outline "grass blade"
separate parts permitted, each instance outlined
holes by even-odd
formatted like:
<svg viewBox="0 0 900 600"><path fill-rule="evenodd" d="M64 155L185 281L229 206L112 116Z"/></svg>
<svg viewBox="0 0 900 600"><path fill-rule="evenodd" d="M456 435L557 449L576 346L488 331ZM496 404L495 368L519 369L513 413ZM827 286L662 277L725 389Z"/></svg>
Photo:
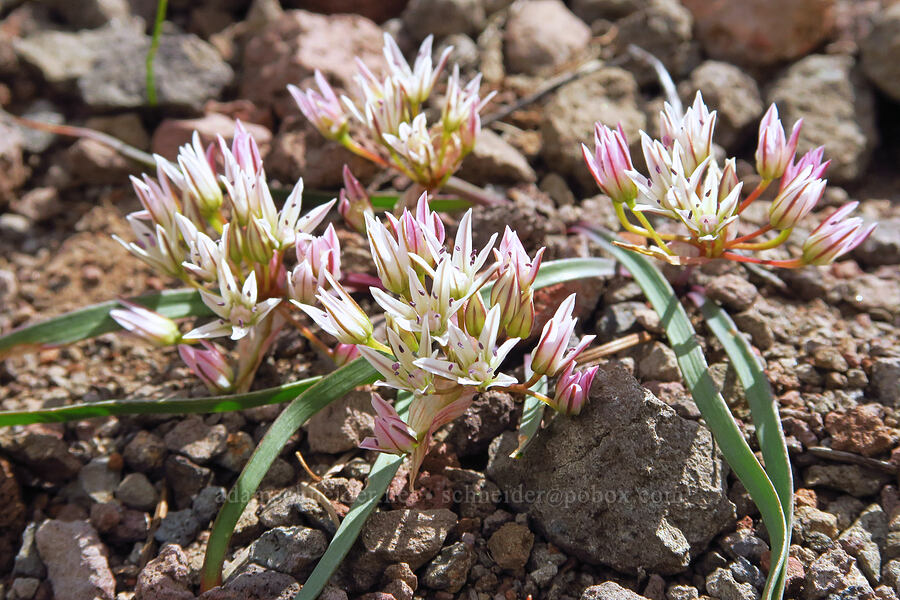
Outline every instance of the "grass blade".
<svg viewBox="0 0 900 600"><path fill-rule="evenodd" d="M114 416L140 414L170 414L215 413L242 410L259 406L286 402L291 400L321 379L319 376L292 382L281 386L254 391L242 394L199 398L178 398L147 401L125 400L111 400L31 411L12 411L0 412L0 427L41 423L62 422L107 416Z"/></svg>
<svg viewBox="0 0 900 600"><path fill-rule="evenodd" d="M536 289L574 280L596 277L608 277L615 274L615 261L610 259L591 257L585 258L570 258L544 262L541 266L536 279L532 287ZM480 292L485 298L489 297L493 282L484 285Z"/></svg>
<svg viewBox="0 0 900 600"><path fill-rule="evenodd" d="M576 227L576 231L586 234L611 254L628 269L659 316L674 351L685 382L726 460L742 482L759 509L769 534L773 558L763 596L764 600L781 600L780 582L787 541L786 521L779 496L771 480L756 458L740 431L726 403L719 393L708 371L708 365L701 349L694 337L694 330L684 310L668 282L650 261L643 257L617 247L609 241L612 237L584 227Z"/></svg>
<svg viewBox="0 0 900 600"><path fill-rule="evenodd" d="M202 571L202 589L207 590L220 583L222 567L234 528L241 514L273 462L289 439L310 417L333 401L341 397L358 386L372 383L380 378L378 374L363 358L358 358L321 379L292 401L272 424L250 458L231 490L213 525Z"/></svg>
<svg viewBox="0 0 900 600"><path fill-rule="evenodd" d="M780 419L777 410L777 404L766 376L746 339L738 331L737 327L725 310L698 294L691 294L692 298L700 307L708 326L723 346L745 390L757 436L765 463L765 467L779 497L785 519L786 538L783 549L783 560L786 561L789 548L793 510L793 479L789 457ZM783 574L780 586L784 585Z"/></svg>
<svg viewBox="0 0 900 600"><path fill-rule="evenodd" d="M0 337L0 359L11 356L13 351L23 353L44 347L53 346L74 342L122 329L109 315L110 310L122 307L118 301L108 301L80 309L31 325L27 325L14 330ZM199 293L191 289L177 289L131 298L131 301L171 318L212 315L210 309L203 303Z"/></svg>
<svg viewBox="0 0 900 600"><path fill-rule="evenodd" d="M530 442L538 431L542 420L546 404L533 396L528 395L524 398L523 411L518 431L518 445L514 452L510 455L513 458L520 458ZM534 386L532 389L541 394L546 395L548 386L548 378L542 377ZM526 378L531 371L527 369Z"/></svg>
<svg viewBox="0 0 900 600"><path fill-rule="evenodd" d="M373 465L365 488L357 498L338 528L325 553L320 559L312 573L302 587L294 600L315 600L339 566L357 539L367 519L377 506L383 496L405 457L386 454L380 454ZM401 391L394 406L401 417L405 417L412 395Z"/></svg>

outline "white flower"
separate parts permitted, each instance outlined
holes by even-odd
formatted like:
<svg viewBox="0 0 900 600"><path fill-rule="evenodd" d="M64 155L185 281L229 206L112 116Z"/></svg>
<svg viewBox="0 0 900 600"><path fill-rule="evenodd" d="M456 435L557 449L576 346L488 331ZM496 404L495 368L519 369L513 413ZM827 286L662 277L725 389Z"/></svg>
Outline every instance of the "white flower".
<svg viewBox="0 0 900 600"><path fill-rule="evenodd" d="M349 344L367 344L371 341L373 329L372 323L359 306L330 273L325 270L324 275L335 294L335 296L320 288L317 298L323 306L325 310L291 300L316 322L322 329L336 338L342 343Z"/></svg>

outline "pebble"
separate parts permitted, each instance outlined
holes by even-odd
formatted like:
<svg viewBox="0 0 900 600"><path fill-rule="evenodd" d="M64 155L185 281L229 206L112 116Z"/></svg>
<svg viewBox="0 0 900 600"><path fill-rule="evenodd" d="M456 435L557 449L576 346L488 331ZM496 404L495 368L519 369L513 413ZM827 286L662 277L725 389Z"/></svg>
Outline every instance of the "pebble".
<svg viewBox="0 0 900 600"><path fill-rule="evenodd" d="M879 492L889 478L882 473L870 470L857 465L833 465L813 465L806 470L804 477L804 485L808 487L822 486L844 492L857 497L873 496Z"/></svg>
<svg viewBox="0 0 900 600"><path fill-rule="evenodd" d="M95 502L101 503L113 501L114 493L120 481L120 472L110 468L110 457L98 457L83 466L79 473L78 479L83 491Z"/></svg>
<svg viewBox="0 0 900 600"><path fill-rule="evenodd" d="M721 61L707 60L692 71L687 82L679 86L682 98L691 103L697 90L702 92L704 101L710 108L714 108L717 113L715 133L717 143L729 150L746 137L765 109L756 81L737 66Z"/></svg>
<svg viewBox="0 0 900 600"><path fill-rule="evenodd" d="M420 510L412 509L379 512L371 516L364 527L360 539L366 551L386 564L405 562L414 570L425 564L438 554L448 533L457 524L457 515L446 509Z"/></svg>
<svg viewBox="0 0 900 600"><path fill-rule="evenodd" d="M460 168L458 175L467 181L479 185L508 183L535 182L537 176L525 157L513 146L497 134L487 128L478 133L474 149L464 160Z"/></svg>
<svg viewBox="0 0 900 600"><path fill-rule="evenodd" d="M374 421L374 410L371 404L371 395L366 392L356 391L348 394L341 399L330 404L311 418L306 428L311 451L332 454L344 452L355 449L366 436L370 435Z"/></svg>
<svg viewBox="0 0 900 600"><path fill-rule="evenodd" d="M226 445L224 452L217 457L216 464L232 472L238 472L243 469L253 452L256 446L252 436L243 430L227 434Z"/></svg>
<svg viewBox="0 0 900 600"><path fill-rule="evenodd" d="M693 586L689 585L674 584L669 586L666 591L666 600L695 600L700 597L697 588Z"/></svg>
<svg viewBox="0 0 900 600"><path fill-rule="evenodd" d="M463 542L458 542L446 547L428 564L422 579L422 583L429 588L437 590L445 590L450 593L456 594L466 582L470 570L475 561L475 554L471 546Z"/></svg>
<svg viewBox="0 0 900 600"><path fill-rule="evenodd" d="M766 542L752 534L752 532L746 529L740 529L735 532L727 535L719 540L720 545L726 553L732 558L743 557L755 563L759 562L763 553L769 551L769 547Z"/></svg>
<svg viewBox="0 0 900 600"><path fill-rule="evenodd" d="M617 302L619 303L606 304L603 308L597 321L596 328L604 341L612 340L632 331L635 327L637 323L637 314L641 311L645 309L645 304L641 302Z"/></svg>
<svg viewBox="0 0 900 600"><path fill-rule="evenodd" d="M805 587L805 597L810 600L818 600L831 596L850 599L862 599L873 593L872 588L857 567L853 558L840 548L836 548L826 552L810 564L806 574Z"/></svg>
<svg viewBox="0 0 900 600"><path fill-rule="evenodd" d="M320 531L299 526L277 527L264 532L250 547L249 560L261 566L301 579L308 574L325 551L328 544L326 536Z"/></svg>
<svg viewBox="0 0 900 600"><path fill-rule="evenodd" d="M714 278L706 285L706 293L709 298L722 304L728 309L740 312L748 309L752 306L758 295L757 288L745 278L735 274L729 273Z"/></svg>
<svg viewBox="0 0 900 600"><path fill-rule="evenodd" d="M197 517L191 509L184 509L169 512L161 521L159 526L154 535L155 539L162 544L172 543L182 546L187 546L195 539L196 535L200 528L201 524Z"/></svg>
<svg viewBox="0 0 900 600"><path fill-rule="evenodd" d="M223 424L208 426L201 417L192 416L181 421L170 431L165 435L164 442L170 451L182 454L197 464L205 464L218 455L224 452L226 448L227 430Z"/></svg>
<svg viewBox="0 0 900 600"><path fill-rule="evenodd" d="M534 534L524 525L517 523L507 523L495 532L488 540L488 546L495 563L502 568L511 571L518 571L523 569L529 558L534 541Z"/></svg>
<svg viewBox="0 0 900 600"><path fill-rule="evenodd" d="M58 597L64 597L68 600L113 600L115 593L115 581L107 561L107 550L101 542L94 528L86 521L71 521L47 520L36 531L36 540L39 553L47 568L49 580Z"/></svg>
<svg viewBox="0 0 900 600"><path fill-rule="evenodd" d="M149 473L162 467L167 453L166 446L162 439L154 434L140 430L126 446L123 452L123 457L127 465L133 470L144 473Z"/></svg>
<svg viewBox="0 0 900 600"><path fill-rule="evenodd" d="M706 588L708 593L720 600L759 600L760 594L751 584L738 582L730 569L719 568L706 577Z"/></svg>
<svg viewBox="0 0 900 600"><path fill-rule="evenodd" d="M124 477L115 490L115 497L124 504L133 508L148 511L152 511L156 506L158 499L158 493L156 489L147 477L142 472L133 472Z"/></svg>
<svg viewBox="0 0 900 600"><path fill-rule="evenodd" d="M16 556L12 572L15 576L43 579L46 577L46 569L38 553L35 538L38 526L37 522L30 522L23 532L22 535L20 548Z"/></svg>
<svg viewBox="0 0 900 600"><path fill-rule="evenodd" d="M884 405L896 408L900 405L900 358L896 357L882 357L875 359L872 365L871 376L871 385L877 397Z"/></svg>
<svg viewBox="0 0 900 600"><path fill-rule="evenodd" d="M896 429L885 426L883 419L885 412L883 406L875 403L854 407L844 412L831 412L826 415L825 422L825 428L832 437L832 447L836 450L848 451L870 457L889 452L897 444L900 435Z"/></svg>
<svg viewBox="0 0 900 600"><path fill-rule="evenodd" d="M240 573L232 577L222 586L211 590L201 595L197 600L293 600L300 590L300 586L294 578L286 574L264 568L250 563ZM326 588L319 597L322 600L348 600L345 592L343 597L326 595L328 590L336 590L336 588Z"/></svg>
<svg viewBox="0 0 900 600"><path fill-rule="evenodd" d="M193 513L201 524L207 523L215 517L221 507L225 502L227 496L227 492L225 488L220 486L210 486L205 488L193 498L192 507Z"/></svg>
<svg viewBox="0 0 900 600"><path fill-rule="evenodd" d="M6 596L7 600L31 600L35 595L41 582L38 578L18 577L13 580L8 596Z"/></svg>
<svg viewBox="0 0 900 600"><path fill-rule="evenodd" d="M871 27L869 34L860 44L862 68L872 83L894 100L900 100L900 73L896 59L900 50L900 8L895 4L876 12Z"/></svg>
<svg viewBox="0 0 900 600"><path fill-rule="evenodd" d="M203 489L211 484L213 477L213 473L210 469L197 465L184 456L176 455L170 455L165 461L165 477L174 494L175 504L179 507L187 507L191 505L193 497Z"/></svg>
<svg viewBox="0 0 900 600"><path fill-rule="evenodd" d="M158 555L153 559L141 570L136 583L134 600L195 600L194 594L190 591L191 577L191 570L188 560L180 546L173 544L166 544L160 550Z"/></svg>
<svg viewBox="0 0 900 600"><path fill-rule="evenodd" d="M454 34L476 34L484 27L485 19L484 0L411 0L403 12L401 16L405 32L418 41L422 41L429 33L439 38Z"/></svg>
<svg viewBox="0 0 900 600"><path fill-rule="evenodd" d="M504 35L504 52L506 65L511 73L536 74L562 65L585 50L590 40L590 28L570 11L561 0L534 0L517 6L511 11Z"/></svg>
<svg viewBox="0 0 900 600"><path fill-rule="evenodd" d="M668 346L660 342L654 342L646 348L643 356L638 363L638 370L643 380L663 381L664 382L681 380L681 373L675 352Z"/></svg>
<svg viewBox="0 0 900 600"><path fill-rule="evenodd" d="M865 509L851 526L842 533L838 540L842 548L850 555L856 558L858 566L864 575L874 584L879 583L881 578L881 568L882 560L880 548L885 546L888 528L888 516L878 504L872 504Z"/></svg>
<svg viewBox="0 0 900 600"><path fill-rule="evenodd" d="M617 583L610 581L597 585L591 586L583 590L580 600L647 600L645 597L623 587Z"/></svg>

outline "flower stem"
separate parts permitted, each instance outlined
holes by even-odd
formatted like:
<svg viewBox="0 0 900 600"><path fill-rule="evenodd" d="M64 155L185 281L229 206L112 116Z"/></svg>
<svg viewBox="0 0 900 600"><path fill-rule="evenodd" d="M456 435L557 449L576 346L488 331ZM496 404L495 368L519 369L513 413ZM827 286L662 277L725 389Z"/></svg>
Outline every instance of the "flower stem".
<svg viewBox="0 0 900 600"><path fill-rule="evenodd" d="M753 250L755 251L769 249L776 247L784 243L791 236L792 229L788 228L780 232L778 236L769 241L757 243L734 243L734 241L727 244L727 248L734 249Z"/></svg>
<svg viewBox="0 0 900 600"><path fill-rule="evenodd" d="M445 183L443 187L444 191L457 195L476 204L486 206L508 204L509 202L507 199L487 191L482 188L468 182L455 176L451 176Z"/></svg>
<svg viewBox="0 0 900 600"><path fill-rule="evenodd" d="M799 258L787 260L769 260L736 254L731 252L724 252L721 257L739 262L758 264L783 268L799 268L805 266L803 260Z"/></svg>
<svg viewBox="0 0 900 600"><path fill-rule="evenodd" d="M742 243L748 241L766 233L772 229L771 223L764 226L749 234L736 238L732 240L728 243L729 245Z"/></svg>

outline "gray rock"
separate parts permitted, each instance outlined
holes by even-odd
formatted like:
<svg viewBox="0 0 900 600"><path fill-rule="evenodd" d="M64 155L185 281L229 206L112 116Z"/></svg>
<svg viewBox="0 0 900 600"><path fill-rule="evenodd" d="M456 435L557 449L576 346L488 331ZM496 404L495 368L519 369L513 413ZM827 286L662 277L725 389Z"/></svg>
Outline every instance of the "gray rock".
<svg viewBox="0 0 900 600"><path fill-rule="evenodd" d="M628 44L634 44L649 52L659 59L670 73L678 80L699 62L699 46L692 40L693 19L691 13L677 0L649 0L638 10L625 17L616 23L619 33L614 42L619 54L628 57ZM625 68L632 72L641 84L654 83L658 81L655 71L645 62L636 58L627 58Z"/></svg>
<svg viewBox="0 0 900 600"><path fill-rule="evenodd" d="M46 4L62 17L67 23L77 29L92 28L100 27L112 21L120 21L128 19L131 15L130 8L128 0L85 0L77 3L73 3L66 0L44 0Z"/></svg>
<svg viewBox="0 0 900 600"><path fill-rule="evenodd" d="M191 509L186 509L182 510L169 512L161 521L159 526L154 535L155 539L162 544L177 544L180 546L187 546L195 539L196 535L200 528L201 524L197 517Z"/></svg>
<svg viewBox="0 0 900 600"><path fill-rule="evenodd" d="M575 178L583 188L592 192L596 189L596 184L584 164L580 143L593 147L594 123L598 121L613 127L620 122L631 145L632 155L639 151L639 130L647 127L646 115L638 108L638 86L633 76L626 70L610 67L588 75L562 87L554 94L543 111L544 119L541 125L541 132L543 139L542 156L546 163L554 165L554 169L562 175Z"/></svg>
<svg viewBox="0 0 900 600"><path fill-rule="evenodd" d="M643 596L627 589L612 581L608 581L601 584L588 587L582 593L581 600L648 600Z"/></svg>
<svg viewBox="0 0 900 600"><path fill-rule="evenodd" d="M230 578L223 586L215 588L201 595L197 600L292 600L300 590L300 586L294 578L286 574L264 568L254 564L249 564L238 574ZM325 593L319 597L325 599Z"/></svg>
<svg viewBox="0 0 900 600"><path fill-rule="evenodd" d="M708 593L721 600L758 600L760 596L754 587L748 583L741 583L735 580L731 570L719 568L706 577L706 588Z"/></svg>
<svg viewBox="0 0 900 600"><path fill-rule="evenodd" d="M469 35L478 33L484 27L485 17L484 0L411 0L401 16L405 30L410 36L418 41L423 40L429 33L439 37L460 33Z"/></svg>
<svg viewBox="0 0 900 600"><path fill-rule="evenodd" d="M30 105L22 114L26 118L59 125L65 121L65 117L54 104L44 99L39 99ZM56 135L52 133L24 127L17 127L23 139L23 148L29 152L37 154L47 150L56 138Z"/></svg>
<svg viewBox="0 0 900 600"><path fill-rule="evenodd" d="M879 504L872 504L864 510L853 524L841 534L838 540L841 546L848 554L856 559L859 568L873 586L881 582L881 571L882 559L880 549L885 546L888 529L888 516Z"/></svg>
<svg viewBox="0 0 900 600"><path fill-rule="evenodd" d="M804 599L809 600L817 600L827 597L832 598L861 599L870 597L873 591L868 582L856 566L854 559L841 549L836 548L823 554L809 565L806 576L804 591Z"/></svg>
<svg viewBox="0 0 900 600"><path fill-rule="evenodd" d="M897 407L900 403L900 357L881 357L875 359L872 365L870 385L881 403L891 407Z"/></svg>
<svg viewBox="0 0 900 600"><path fill-rule="evenodd" d="M686 585L670 585L666 592L666 600L696 600L699 596L698 590L694 586Z"/></svg>
<svg viewBox="0 0 900 600"><path fill-rule="evenodd" d="M764 553L769 551L769 546L761 539L753 535L751 531L746 529L740 529L735 532L727 535L719 540L719 544L728 555L732 558L744 557L757 564Z"/></svg>
<svg viewBox="0 0 900 600"><path fill-rule="evenodd" d="M871 266L892 265L900 263L900 218L880 219L879 225L865 241L853 251L853 256L862 264Z"/></svg>
<svg viewBox="0 0 900 600"><path fill-rule="evenodd" d="M444 475L451 481L453 488L453 502L459 505L459 515L464 518L474 517L484 518L493 513L501 498L500 490L494 483L490 481L481 473L476 471L449 467L444 470Z"/></svg>
<svg viewBox="0 0 900 600"><path fill-rule="evenodd" d="M838 490L857 497L872 496L880 492L881 488L887 483L889 477L882 473L863 468L857 465L813 465L806 470L804 478L804 487L816 487L820 486Z"/></svg>
<svg viewBox="0 0 900 600"><path fill-rule="evenodd" d="M225 488L220 486L211 486L203 489L193 500L192 505L192 510L199 521L203 524L207 523L215 517L220 508L224 503L227 496L227 492Z"/></svg>
<svg viewBox="0 0 900 600"><path fill-rule="evenodd" d="M435 55L440 56L446 48L452 48L447 61L449 65L458 65L460 69L461 73L473 73L478 70L480 59L479 51L477 43L470 37L464 34L459 33L447 36L437 45L434 51Z"/></svg>
<svg viewBox="0 0 900 600"><path fill-rule="evenodd" d="M724 274L714 278L706 285L706 293L708 297L722 304L727 308L737 311L747 310L754 302L758 295L757 288L745 278L735 274Z"/></svg>
<svg viewBox="0 0 900 600"><path fill-rule="evenodd" d="M686 103L692 102L695 92L700 91L706 104L717 111L716 130L716 142L727 149L731 149L745 138L764 111L764 107L756 81L737 66L724 62L709 60L704 62L691 72L689 80L678 87L682 97Z"/></svg>
<svg viewBox="0 0 900 600"><path fill-rule="evenodd" d="M422 583L429 588L437 590L444 590L456 594L466 582L469 572L475 561L475 554L471 546L463 542L458 542L442 549L439 555L428 564L422 579Z"/></svg>
<svg viewBox="0 0 900 600"><path fill-rule="evenodd" d="M306 576L314 566L318 558L324 554L328 544L325 535L320 531L298 526L291 527L277 527L266 532L250 546L250 561L263 567L287 574L300 579Z"/></svg>
<svg viewBox="0 0 900 600"><path fill-rule="evenodd" d="M233 533L232 538L235 544L243 544L248 543L257 536L262 528L257 513L259 509L259 501L253 496L247 504L238 520Z"/></svg>
<svg viewBox="0 0 900 600"><path fill-rule="evenodd" d="M13 580L8 596L6 596L7 600L31 600L35 595L41 582L38 578L22 577L18 577Z"/></svg>
<svg viewBox="0 0 900 600"><path fill-rule="evenodd" d="M518 5L512 9L506 27L504 38L504 50L506 66L513 73L536 74L560 66L585 50L590 40L590 28L570 11L561 0L534 0Z"/></svg>
<svg viewBox="0 0 900 600"><path fill-rule="evenodd" d="M896 5L891 5L884 9L875 12L871 30L868 36L862 40L860 44L862 67L871 82L886 94L895 100L900 100L900 67L896 58L900 52L900 8Z"/></svg>
<svg viewBox="0 0 900 600"><path fill-rule="evenodd" d="M205 464L215 457L223 453L226 449L227 430L224 425L219 424L212 426L207 425L201 417L192 416L180 421L171 431L166 434L164 440L167 447L170 451L182 454L198 464Z"/></svg>
<svg viewBox="0 0 900 600"><path fill-rule="evenodd" d="M585 22L590 24L598 20L617 20L639 10L647 4L647 0L572 0L570 3L571 9L575 14Z"/></svg>
<svg viewBox="0 0 900 600"><path fill-rule="evenodd" d="M381 512L372 515L363 528L360 540L366 552L371 554L385 565L400 562L408 563L413 570L417 569L437 555L448 533L457 524L457 516L447 509L423 510L406 509Z"/></svg>
<svg viewBox="0 0 900 600"><path fill-rule="evenodd" d="M120 481L120 472L110 468L110 462L108 457L98 457L83 466L79 473L78 479L82 489L94 502L101 503L110 502Z"/></svg>
<svg viewBox="0 0 900 600"><path fill-rule="evenodd" d="M642 379L646 381L679 381L681 376L676 354L670 347L660 342L653 342L650 346L645 348L638 364L638 370Z"/></svg>
<svg viewBox="0 0 900 600"><path fill-rule="evenodd" d="M232 82L234 74L231 68L222 58L214 47L193 34L164 33L161 37L154 65L154 73L158 104L164 107L200 110L205 100L218 97L223 88ZM115 52L103 52L97 56L90 69L78 79L78 86L84 103L95 109L117 109L142 107L148 104L144 63L150 44L149 36L132 35L120 41Z"/></svg>
<svg viewBox="0 0 900 600"><path fill-rule="evenodd" d="M826 157L832 161L827 173L829 180L839 183L855 180L864 172L873 148L877 142L877 133L874 120L874 97L866 84L857 77L852 56L839 56L811 55L796 62L773 84L767 98L778 105L782 121L791 125L800 118L804 119L798 145L798 152L802 153L822 145L826 147Z"/></svg>
<svg viewBox="0 0 900 600"><path fill-rule="evenodd" d="M893 587L895 592L900 591L900 560L890 560L884 567L882 573L883 580L886 585Z"/></svg>
<svg viewBox="0 0 900 600"><path fill-rule="evenodd" d="M448 425L446 441L456 449L458 455L462 457L476 455L486 450L494 438L508 428L513 421L516 408L516 401L507 393L493 390L489 390L476 396L471 405L460 418L455 420Z"/></svg>
<svg viewBox="0 0 900 600"><path fill-rule="evenodd" d="M496 564L503 569L516 572L522 569L528 561L534 542L534 535L525 525L517 523L506 523L490 536L488 540L488 548Z"/></svg>
<svg viewBox="0 0 900 600"><path fill-rule="evenodd" d="M135 600L194 600L196 596L190 591L191 579L191 569L187 558L181 548L174 544L168 544L162 547L157 557L150 561L139 574L135 588Z"/></svg>
<svg viewBox="0 0 900 600"><path fill-rule="evenodd" d="M640 568L665 574L680 572L734 517L734 507L727 498L727 466L715 457L710 431L696 422L685 420L643 388L620 367L598 371L586 409L576 418L557 418L536 436L522 458L514 460L507 458L516 445L516 434L506 434L492 445L487 474L500 486L508 503L518 510L527 510L532 522L545 537L567 553L589 563L608 565L628 573Z"/></svg>
<svg viewBox="0 0 900 600"><path fill-rule="evenodd" d="M68 444L60 438L48 433L30 432L18 434L0 433L0 446L12 459L26 467L30 473L36 477L52 482L63 482L75 476L82 469L82 464L71 452Z"/></svg>
<svg viewBox="0 0 900 600"><path fill-rule="evenodd" d="M12 574L21 577L44 579L46 576L46 569L38 553L35 536L37 529L37 523L31 522L26 527L22 534L22 543L15 559Z"/></svg>
<svg viewBox="0 0 900 600"><path fill-rule="evenodd" d="M536 181L536 174L524 156L514 147L497 134L490 130L484 129L478 135L475 146L471 154L464 159L459 172L459 176L472 183L479 185L491 184L532 182Z"/></svg>
<svg viewBox="0 0 900 600"><path fill-rule="evenodd" d="M735 581L742 584L748 584L754 588L761 589L765 586L766 577L759 568L752 564L747 558L741 557L737 557L736 561L731 563L728 567Z"/></svg>
<svg viewBox="0 0 900 600"><path fill-rule="evenodd" d="M123 457L127 465L133 470L144 473L151 472L162 467L167 453L164 441L154 434L141 430L132 439L126 446L123 452Z"/></svg>
<svg viewBox="0 0 900 600"><path fill-rule="evenodd" d="M226 450L216 459L216 463L220 466L231 471L241 471L246 464L253 452L256 446L255 442L250 434L244 431L238 431L229 434L226 440Z"/></svg>
<svg viewBox="0 0 900 600"><path fill-rule="evenodd" d="M269 528L296 524L304 522L311 527L322 530L332 535L337 529L325 510L315 500L295 489L288 489L283 491L270 500L260 512L259 517L260 523L265 527Z"/></svg>
<svg viewBox="0 0 900 600"><path fill-rule="evenodd" d="M637 316L639 312L645 309L645 304L641 302L628 301L609 304L605 304L599 317L597 323L597 329L603 340L611 340L629 332L637 325Z"/></svg>
<svg viewBox="0 0 900 600"><path fill-rule="evenodd" d="M130 473L124 477L115 490L115 497L124 504L133 508L148 511L153 510L156 505L158 498L158 494L155 487L143 473L137 472Z"/></svg>
<svg viewBox="0 0 900 600"><path fill-rule="evenodd" d="M189 507L194 496L212 483L213 474L210 469L197 465L184 456L170 455L165 463L165 474L166 480L173 491L176 505L180 508Z"/></svg>
<svg viewBox="0 0 900 600"><path fill-rule="evenodd" d="M366 436L370 435L374 420L374 410L371 405L371 394L355 391L348 394L341 399L330 404L311 418L306 428L308 441L312 452L318 452L335 454L355 449Z"/></svg>
<svg viewBox="0 0 900 600"><path fill-rule="evenodd" d="M115 595L115 581L108 565L105 548L93 527L85 521L71 521L47 520L39 527L36 534L36 539L38 550L48 572L48 577L57 596L73 600L112 600Z"/></svg>

